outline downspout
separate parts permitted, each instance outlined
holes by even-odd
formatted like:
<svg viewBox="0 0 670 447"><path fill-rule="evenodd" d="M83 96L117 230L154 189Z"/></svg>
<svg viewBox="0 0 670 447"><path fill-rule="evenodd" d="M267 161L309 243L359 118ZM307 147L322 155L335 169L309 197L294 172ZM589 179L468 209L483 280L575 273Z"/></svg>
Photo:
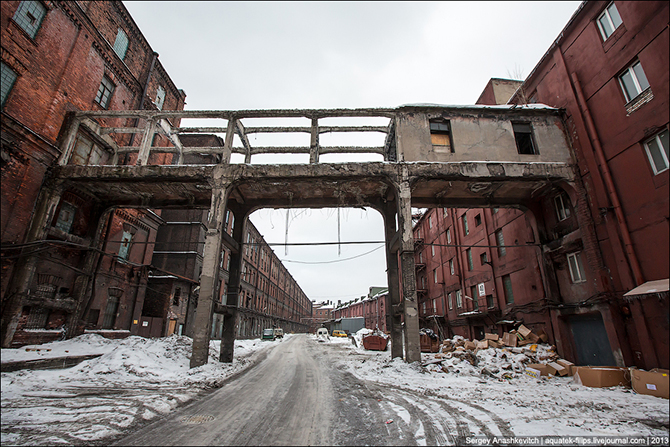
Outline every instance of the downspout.
<svg viewBox="0 0 670 447"><path fill-rule="evenodd" d="M570 76L572 84L575 90L578 104L584 118L585 124L598 161L599 162L609 198L614 210L619 226L629 264L635 280L636 286L640 285L644 282L644 278L636 254L635 254L631 237L609 167L602 147L589 109L584 96L577 74L573 72Z"/></svg>

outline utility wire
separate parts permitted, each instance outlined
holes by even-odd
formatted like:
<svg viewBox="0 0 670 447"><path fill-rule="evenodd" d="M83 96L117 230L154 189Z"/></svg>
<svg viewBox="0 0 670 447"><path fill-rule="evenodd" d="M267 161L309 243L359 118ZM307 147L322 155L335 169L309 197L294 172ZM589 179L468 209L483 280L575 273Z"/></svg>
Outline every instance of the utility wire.
<svg viewBox="0 0 670 447"><path fill-rule="evenodd" d="M353 257L335 260L329 261L316 261L314 262L302 261L289 260L285 259L279 261L284 262L289 262L303 264L328 264L346 261L355 259L369 254L384 247L381 246L369 251Z"/></svg>

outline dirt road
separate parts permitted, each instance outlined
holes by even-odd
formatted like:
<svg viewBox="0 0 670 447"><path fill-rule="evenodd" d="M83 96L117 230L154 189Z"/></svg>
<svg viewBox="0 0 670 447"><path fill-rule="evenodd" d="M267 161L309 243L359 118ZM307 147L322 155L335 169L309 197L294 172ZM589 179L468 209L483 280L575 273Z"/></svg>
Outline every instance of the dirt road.
<svg viewBox="0 0 670 447"><path fill-rule="evenodd" d="M289 338L270 351L260 363L212 394L169 415L118 441L117 445L436 445L463 444L464 437L476 434L504 436L512 435L506 423L495 416L464 402L449 401L404 390L360 381L350 374L338 360L352 353L340 344L319 343L311 336L301 335ZM473 411L482 413L476 417L472 416Z"/></svg>

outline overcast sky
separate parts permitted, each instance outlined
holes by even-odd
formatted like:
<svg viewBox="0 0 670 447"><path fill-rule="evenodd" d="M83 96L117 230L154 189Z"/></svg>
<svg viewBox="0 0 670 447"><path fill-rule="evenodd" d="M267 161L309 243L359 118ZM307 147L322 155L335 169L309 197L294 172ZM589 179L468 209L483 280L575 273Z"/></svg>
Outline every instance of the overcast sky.
<svg viewBox="0 0 670 447"><path fill-rule="evenodd" d="M562 30L581 2L289 2L125 2L126 6L176 85L187 93L187 110L392 107L410 103L474 104L490 78L523 78L528 75ZM382 244L356 245L273 248L310 299L320 301L346 301L367 294L369 286L386 286L386 263ZM311 242L338 241L338 212L334 209L292 210L289 214L288 235L285 210L260 210L250 218L268 242ZM375 210L344 209L339 212L339 241L380 241L384 239L382 218Z"/></svg>

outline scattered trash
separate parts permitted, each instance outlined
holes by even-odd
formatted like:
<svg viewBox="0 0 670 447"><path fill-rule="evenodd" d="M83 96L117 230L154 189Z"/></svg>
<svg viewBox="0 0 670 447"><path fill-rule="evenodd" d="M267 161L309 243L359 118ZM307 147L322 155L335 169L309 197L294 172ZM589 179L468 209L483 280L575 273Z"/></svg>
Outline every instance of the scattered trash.
<svg viewBox="0 0 670 447"><path fill-rule="evenodd" d="M394 422L392 421L394 420L390 419L386 421L385 424L391 424Z"/></svg>

